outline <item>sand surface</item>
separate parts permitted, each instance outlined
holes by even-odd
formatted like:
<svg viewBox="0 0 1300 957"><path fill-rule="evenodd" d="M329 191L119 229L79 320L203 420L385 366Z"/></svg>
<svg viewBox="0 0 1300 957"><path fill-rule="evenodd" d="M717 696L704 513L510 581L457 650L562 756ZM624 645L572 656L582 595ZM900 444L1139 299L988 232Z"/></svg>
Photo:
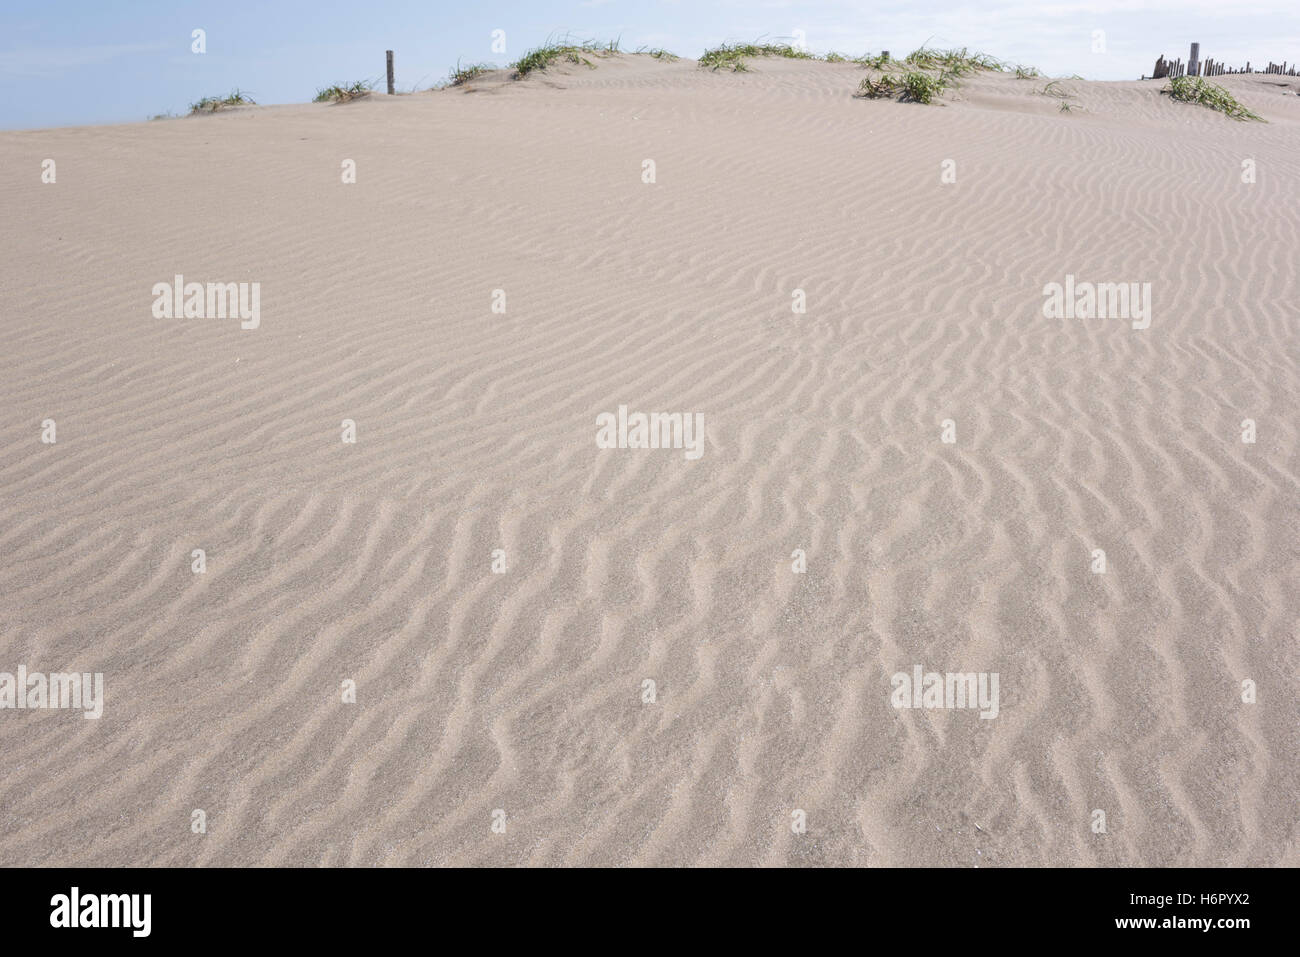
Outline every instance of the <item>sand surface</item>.
<svg viewBox="0 0 1300 957"><path fill-rule="evenodd" d="M740 75L625 55L512 81L345 104L269 106L135 125L0 133L0 671L104 673L103 718L54 709L0 710L0 865L636 864L647 865L1297 865L1300 575L1300 80L1281 77L1217 78L1270 122L1248 125L1159 95L1160 82L1069 82L1071 114L1035 80L976 76L937 106L855 99L857 65L760 60ZM1000 674L1000 713L893 708L891 675L915 667ZM153 284L185 281L261 283L260 322L153 317ZM1152 323L1044 316L1044 285L1078 281L1151 283ZM703 414L704 451L597 448L597 415L628 410Z"/></svg>

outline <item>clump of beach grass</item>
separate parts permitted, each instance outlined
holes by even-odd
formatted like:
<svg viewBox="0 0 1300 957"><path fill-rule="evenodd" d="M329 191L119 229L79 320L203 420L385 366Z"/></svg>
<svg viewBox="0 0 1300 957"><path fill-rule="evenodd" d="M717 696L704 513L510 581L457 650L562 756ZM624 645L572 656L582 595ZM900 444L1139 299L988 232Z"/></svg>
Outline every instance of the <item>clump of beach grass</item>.
<svg viewBox="0 0 1300 957"><path fill-rule="evenodd" d="M752 58L773 56L794 59L816 60L820 58L809 51L786 44L723 44L718 47L705 51L698 59L698 66L716 71L725 68L735 72L745 72L748 68L745 61Z"/></svg>
<svg viewBox="0 0 1300 957"><path fill-rule="evenodd" d="M866 98L877 98L896 97L902 102L914 102L924 104L930 104L947 89L952 80L951 75L945 72L934 74L913 69L899 76L884 74L877 78L867 77L860 84L857 95Z"/></svg>
<svg viewBox="0 0 1300 957"><path fill-rule="evenodd" d="M897 97L900 101L931 104L949 88L957 86L960 77L982 71L1003 71L1006 67L1002 62L985 54L969 52L966 48L939 50L923 46L911 52L902 61L894 60L884 53L858 58L854 61L870 69L881 71L880 77L867 77L860 85L856 95L867 98Z"/></svg>
<svg viewBox="0 0 1300 957"><path fill-rule="evenodd" d="M1222 113L1230 118L1241 121L1250 120L1265 122L1261 116L1248 109L1223 87L1207 82L1202 77L1182 76L1170 79L1170 86L1161 91L1175 100L1202 105Z"/></svg>
<svg viewBox="0 0 1300 957"><path fill-rule="evenodd" d="M971 52L964 48L940 50L923 46L909 53L905 59L906 64L918 69L934 71L938 70L956 77L980 71L1001 71L1006 67L1001 61L989 55Z"/></svg>
<svg viewBox="0 0 1300 957"><path fill-rule="evenodd" d="M461 86L495 68L492 64L484 63L473 63L462 66L458 59L456 66L449 71L448 83L452 86Z"/></svg>
<svg viewBox="0 0 1300 957"><path fill-rule="evenodd" d="M667 62L674 62L680 58L676 55L662 48L647 49L646 47L641 47L633 52L637 55L647 55L655 59Z"/></svg>
<svg viewBox="0 0 1300 957"><path fill-rule="evenodd" d="M892 59L886 51L875 55L868 54L854 59L853 62L870 69L883 70L887 69L899 62Z"/></svg>
<svg viewBox="0 0 1300 957"><path fill-rule="evenodd" d="M883 75L878 78L866 77L862 81L857 92L857 96L874 99L898 96L901 92L900 82L890 75Z"/></svg>
<svg viewBox="0 0 1300 957"><path fill-rule="evenodd" d="M359 80L349 84L337 84L318 90L313 102L318 103L330 102L335 103L341 103L367 96L373 91L373 82L364 80Z"/></svg>
<svg viewBox="0 0 1300 957"><path fill-rule="evenodd" d="M873 55L867 54L856 56L847 55L832 51L821 57L813 57L832 63L852 63L860 66L884 70L891 61L887 53Z"/></svg>
<svg viewBox="0 0 1300 957"><path fill-rule="evenodd" d="M902 100L928 104L932 103L935 98L941 95L948 86L951 75L946 71L936 75L920 71L909 71L903 75L901 83L902 89Z"/></svg>
<svg viewBox="0 0 1300 957"><path fill-rule="evenodd" d="M222 109L245 105L255 105L255 102L249 94L236 88L231 93L224 97L204 97L190 105L190 114L216 112Z"/></svg>
<svg viewBox="0 0 1300 957"><path fill-rule="evenodd" d="M514 79L521 79L536 71L543 71L558 62L566 62L594 68L595 64L589 58L608 56L619 52L619 41L615 40L602 44L596 41L586 41L579 43L569 42L566 38L565 42L548 41L545 45L526 52L522 58L511 65Z"/></svg>
<svg viewBox="0 0 1300 957"><path fill-rule="evenodd" d="M1060 86L1062 80L1058 78L1050 81L1040 90L1036 91L1038 94L1062 100L1058 107L1058 112L1065 113L1072 113L1078 104L1070 102L1074 94ZM1068 79L1083 79L1075 76Z"/></svg>
<svg viewBox="0 0 1300 957"><path fill-rule="evenodd" d="M1015 66L1015 75L1017 79L1026 79L1037 78L1042 75L1035 67L1022 65Z"/></svg>

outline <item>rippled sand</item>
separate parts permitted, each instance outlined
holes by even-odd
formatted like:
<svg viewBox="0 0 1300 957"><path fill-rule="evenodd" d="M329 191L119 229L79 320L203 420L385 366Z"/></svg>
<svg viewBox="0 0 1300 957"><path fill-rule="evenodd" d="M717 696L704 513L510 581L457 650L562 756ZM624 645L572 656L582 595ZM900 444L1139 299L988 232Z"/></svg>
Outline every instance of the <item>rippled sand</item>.
<svg viewBox="0 0 1300 957"><path fill-rule="evenodd" d="M1217 78L1271 122L1247 125L1158 95L1159 83L1067 83L1072 114L1028 79L972 77L939 107L855 99L857 66L762 60L740 75L622 56L511 82L492 75L461 89L337 105L271 106L147 124L0 134L0 670L102 672L104 717L57 710L0 710L0 864L1297 865L1300 401L1300 81L1282 77ZM915 667L1000 674L1000 712L894 709L890 676ZM1152 324L1045 317L1043 286L1066 279L1151 283ZM260 282L262 321L154 318L152 287L178 274L197 282ZM618 409L703 415L704 452L597 448L596 417ZM57 160L57 183L40 182L42 159Z"/></svg>

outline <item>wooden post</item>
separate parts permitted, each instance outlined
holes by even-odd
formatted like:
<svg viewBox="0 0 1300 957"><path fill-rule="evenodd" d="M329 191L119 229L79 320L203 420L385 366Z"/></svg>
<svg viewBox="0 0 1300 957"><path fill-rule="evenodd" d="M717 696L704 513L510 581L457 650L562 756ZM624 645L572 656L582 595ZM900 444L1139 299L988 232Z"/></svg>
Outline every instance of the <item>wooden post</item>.
<svg viewBox="0 0 1300 957"><path fill-rule="evenodd" d="M889 51L885 49L882 53L882 57L884 62L889 62Z"/></svg>
<svg viewBox="0 0 1300 957"><path fill-rule="evenodd" d="M388 95L395 95L394 67L393 50L386 51L387 81L387 91Z"/></svg>
<svg viewBox="0 0 1300 957"><path fill-rule="evenodd" d="M1192 76L1198 75L1199 65L1199 43L1193 42L1191 44L1187 69L1187 75Z"/></svg>

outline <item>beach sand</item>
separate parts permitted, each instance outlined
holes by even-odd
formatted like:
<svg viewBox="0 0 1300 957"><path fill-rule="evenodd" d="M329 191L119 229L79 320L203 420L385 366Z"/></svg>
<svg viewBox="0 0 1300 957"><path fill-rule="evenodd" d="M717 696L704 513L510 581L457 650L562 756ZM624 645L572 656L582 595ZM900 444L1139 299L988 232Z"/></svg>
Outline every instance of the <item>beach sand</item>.
<svg viewBox="0 0 1300 957"><path fill-rule="evenodd" d="M857 99L858 65L760 59L739 75L626 55L509 80L496 73L461 88L333 105L260 106L152 123L0 133L0 671L103 673L103 717L52 709L0 710L0 865L1297 865L1300 542L1300 98L1295 77L1216 77L1269 122L1245 124L1159 94L1164 82L1065 82L1071 113L1036 80L976 75L932 106ZM999 674L999 711L894 708L892 675L924 670ZM1151 323L1045 316L1045 285L1076 281L1150 283ZM598 448L597 417L619 409L703 416L703 450ZM258 282L261 320L156 318L154 285Z"/></svg>

